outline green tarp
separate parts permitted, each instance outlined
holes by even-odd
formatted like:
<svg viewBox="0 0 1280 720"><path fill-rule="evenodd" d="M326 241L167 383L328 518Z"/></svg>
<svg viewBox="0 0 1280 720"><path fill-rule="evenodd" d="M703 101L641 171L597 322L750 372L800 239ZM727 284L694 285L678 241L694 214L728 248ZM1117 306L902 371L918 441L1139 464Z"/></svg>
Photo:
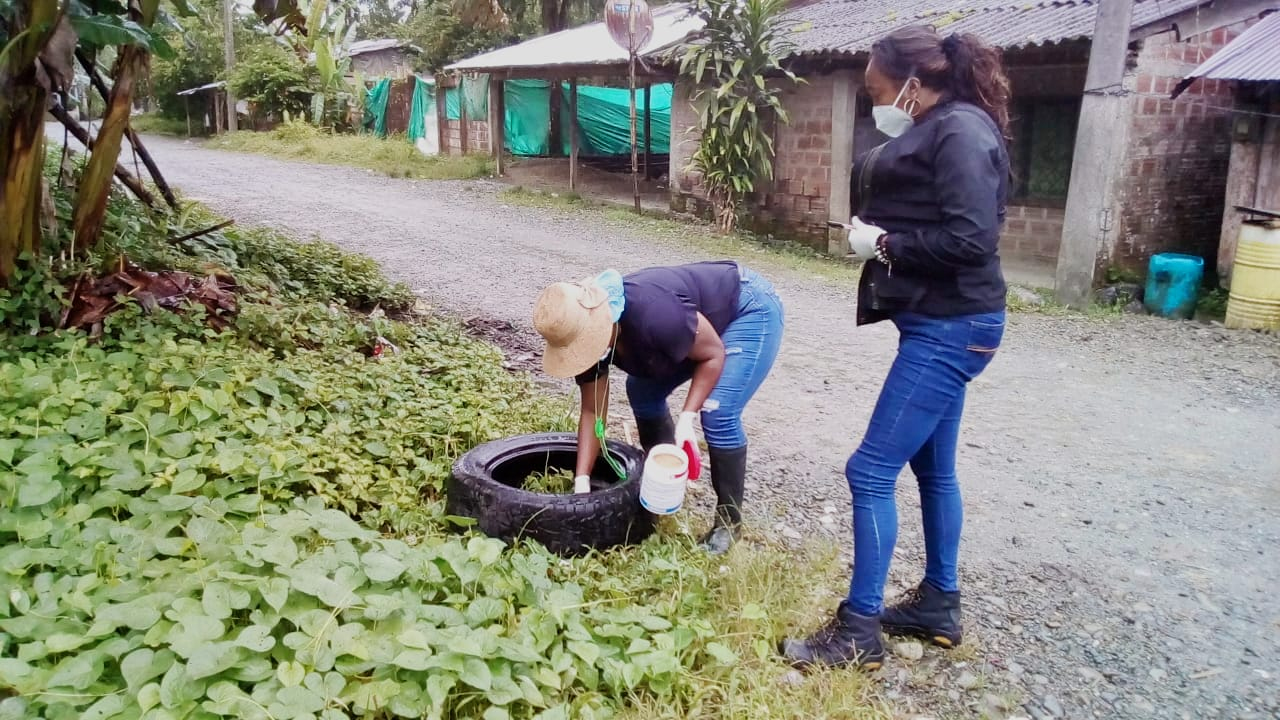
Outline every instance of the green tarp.
<svg viewBox="0 0 1280 720"><path fill-rule="evenodd" d="M367 131L374 132L380 137L385 137L387 133L386 126L386 113L391 81L388 77L380 80L367 90L364 106L364 114L362 120L362 127Z"/></svg>
<svg viewBox="0 0 1280 720"><path fill-rule="evenodd" d="M581 85L578 90L579 130L580 153L585 156L621 156L630 154L629 90ZM551 156L548 143L550 124L550 84L544 81L532 80L509 80L505 84L506 124L505 128L506 150L517 156ZM461 97L466 97L468 119L487 120L487 76L479 80L464 78L462 94L455 88L446 89L446 111L448 120L458 120L461 116ZM651 87L651 109L652 149L661 155L668 152L670 139L672 84L661 84ZM570 147L567 133L569 112L569 86L563 84L561 114L566 132L559 155L569 155ZM640 151L644 149L644 94L637 89L637 140Z"/></svg>
<svg viewBox="0 0 1280 720"><path fill-rule="evenodd" d="M409 141L412 143L423 137L425 126L425 121L427 114L436 112L435 106L434 83L427 81L420 77L415 77L415 84L407 133Z"/></svg>

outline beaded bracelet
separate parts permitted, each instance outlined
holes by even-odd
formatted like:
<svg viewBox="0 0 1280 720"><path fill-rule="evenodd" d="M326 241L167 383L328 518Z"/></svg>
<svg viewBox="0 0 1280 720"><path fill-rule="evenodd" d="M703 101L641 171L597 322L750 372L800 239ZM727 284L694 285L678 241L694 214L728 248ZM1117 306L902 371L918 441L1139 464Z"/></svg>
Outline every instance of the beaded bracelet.
<svg viewBox="0 0 1280 720"><path fill-rule="evenodd" d="M875 259L888 267L891 274L892 268L892 264L887 249L887 241L888 233L882 235L877 239L875 247Z"/></svg>

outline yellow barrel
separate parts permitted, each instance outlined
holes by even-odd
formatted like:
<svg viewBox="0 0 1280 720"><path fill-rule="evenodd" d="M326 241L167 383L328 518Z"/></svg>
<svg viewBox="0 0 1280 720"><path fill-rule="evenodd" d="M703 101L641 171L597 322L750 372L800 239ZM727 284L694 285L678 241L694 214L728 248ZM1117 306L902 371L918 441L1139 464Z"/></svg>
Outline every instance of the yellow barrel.
<svg viewBox="0 0 1280 720"><path fill-rule="evenodd" d="M1273 219L1264 221L1248 221L1242 225L1233 265L1225 324L1231 328L1254 329L1280 329L1280 220Z"/></svg>

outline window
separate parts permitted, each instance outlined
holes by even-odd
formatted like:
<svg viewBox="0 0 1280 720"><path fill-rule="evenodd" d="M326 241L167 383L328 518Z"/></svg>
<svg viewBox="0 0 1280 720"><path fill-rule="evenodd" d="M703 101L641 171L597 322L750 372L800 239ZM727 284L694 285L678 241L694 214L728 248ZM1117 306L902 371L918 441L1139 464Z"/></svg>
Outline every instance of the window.
<svg viewBox="0 0 1280 720"><path fill-rule="evenodd" d="M1033 98L1013 102L1011 109L1013 142L1010 148L1010 156L1013 173L1013 198L1024 202L1061 207L1065 205L1070 177L1075 138L1081 103L1080 98Z"/></svg>

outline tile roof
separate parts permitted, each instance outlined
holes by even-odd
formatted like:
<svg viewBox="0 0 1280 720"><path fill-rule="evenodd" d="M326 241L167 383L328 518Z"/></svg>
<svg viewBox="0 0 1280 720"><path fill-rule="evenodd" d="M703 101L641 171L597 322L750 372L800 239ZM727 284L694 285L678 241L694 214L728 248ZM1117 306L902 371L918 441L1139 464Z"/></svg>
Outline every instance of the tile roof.
<svg viewBox="0 0 1280 720"><path fill-rule="evenodd" d="M1188 80L1200 78L1247 81L1280 81L1280 11L1267 16L1233 40L1188 75Z"/></svg>
<svg viewBox="0 0 1280 720"><path fill-rule="evenodd" d="M900 0L818 0L812 3L792 8L785 17L794 23L794 41L799 55L851 55L868 52L874 40L899 27L918 24L933 25L942 31L973 33L1002 48L1009 49L1088 38L1093 35L1097 5L1091 0L919 0L915 2ZM1137 28L1206 3L1207 0L1135 0L1133 27Z"/></svg>

